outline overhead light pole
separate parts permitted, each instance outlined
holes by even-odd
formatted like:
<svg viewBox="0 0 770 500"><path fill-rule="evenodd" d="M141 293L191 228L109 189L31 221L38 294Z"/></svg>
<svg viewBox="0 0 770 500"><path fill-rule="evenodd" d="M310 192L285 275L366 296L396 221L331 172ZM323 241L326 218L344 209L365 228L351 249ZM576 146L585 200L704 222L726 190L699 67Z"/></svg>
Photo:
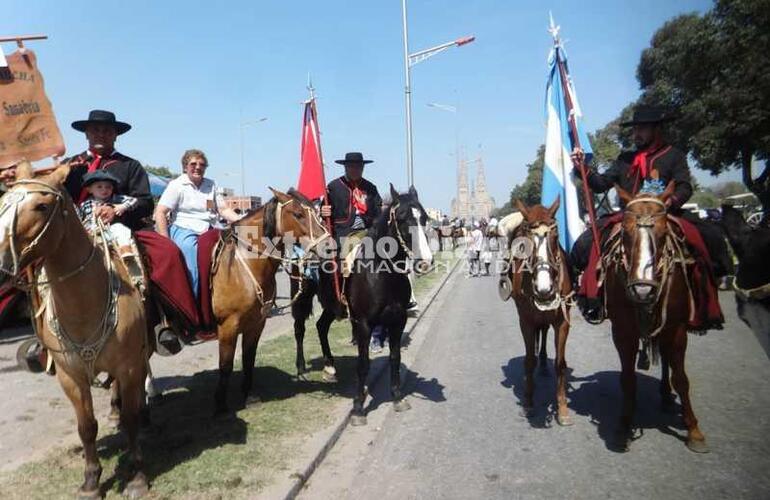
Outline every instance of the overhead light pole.
<svg viewBox="0 0 770 500"><path fill-rule="evenodd" d="M414 185L413 152L412 113L411 90L411 67L439 53L452 47L458 47L475 41L475 36L468 36L430 48L409 54L407 10L407 0L402 0L402 12L404 55L405 79L405 101L407 145L407 176L410 187Z"/></svg>
<svg viewBox="0 0 770 500"><path fill-rule="evenodd" d="M241 178L241 196L245 196L245 170L244 147L244 129L248 126L252 126L264 122L269 118L263 117L258 119L247 121L240 120L240 156Z"/></svg>

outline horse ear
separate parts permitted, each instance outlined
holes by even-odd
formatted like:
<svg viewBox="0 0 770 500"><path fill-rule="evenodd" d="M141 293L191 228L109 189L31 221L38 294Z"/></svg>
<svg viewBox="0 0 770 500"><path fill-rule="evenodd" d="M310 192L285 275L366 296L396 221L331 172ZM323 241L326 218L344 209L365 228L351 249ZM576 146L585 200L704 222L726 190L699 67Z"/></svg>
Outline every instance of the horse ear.
<svg viewBox="0 0 770 500"><path fill-rule="evenodd" d="M289 197L287 194L275 189L270 186L268 186L269 189L273 194L276 198L282 201L286 201Z"/></svg>
<svg viewBox="0 0 770 500"><path fill-rule="evenodd" d="M48 176L48 180L56 185L63 186L71 171L71 166L69 162L66 162L56 167Z"/></svg>
<svg viewBox="0 0 770 500"><path fill-rule="evenodd" d="M414 199L419 201L418 196L418 194L414 186L415 185L411 185L408 192L410 196L412 196Z"/></svg>
<svg viewBox="0 0 770 500"><path fill-rule="evenodd" d="M22 160L16 167L16 179L18 180L25 179L29 179L34 177L34 171L32 166L30 162L26 160Z"/></svg>
<svg viewBox="0 0 770 500"><path fill-rule="evenodd" d="M395 189L392 183L390 183L390 193L392 202L396 202L398 199L398 193Z"/></svg>
<svg viewBox="0 0 770 500"><path fill-rule="evenodd" d="M618 185L616 183L614 186L619 198L623 203L624 204L628 204L633 198L633 196Z"/></svg>
<svg viewBox="0 0 770 500"><path fill-rule="evenodd" d="M520 199L515 199L514 202L515 207L519 210L525 219L528 218L528 207L526 207Z"/></svg>
<svg viewBox="0 0 770 500"><path fill-rule="evenodd" d="M559 208L560 204L560 195L557 195L557 197L549 208L548 211L550 218L553 219L555 218L555 215Z"/></svg>
<svg viewBox="0 0 770 500"><path fill-rule="evenodd" d="M672 179L668 184L666 188L662 194L658 197L665 203L671 196L673 196L675 188L675 183Z"/></svg>

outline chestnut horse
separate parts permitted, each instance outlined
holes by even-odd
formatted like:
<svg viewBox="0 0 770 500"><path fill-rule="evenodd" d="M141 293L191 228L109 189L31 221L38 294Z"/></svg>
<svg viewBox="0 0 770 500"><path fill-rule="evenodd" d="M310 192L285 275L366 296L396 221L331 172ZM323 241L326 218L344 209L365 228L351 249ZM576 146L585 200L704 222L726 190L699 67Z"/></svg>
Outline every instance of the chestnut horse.
<svg viewBox="0 0 770 500"><path fill-rule="evenodd" d="M106 243L95 243L81 223L74 205L63 184L70 171L69 164L63 164L49 174L35 178L30 163L22 162L17 171L17 180L3 197L0 206L0 268L3 282L22 283L21 274L32 262L39 262L43 271L32 283L44 296L44 318L36 332L40 342L52 355L57 367L56 374L62 388L75 409L78 430L85 456L85 479L79 491L80 498L100 498L99 482L102 470L97 454L96 443L98 425L94 415L91 386L97 373L106 372L118 382L122 402L120 421L128 439L131 474L124 493L133 498L144 495L149 488L142 470L142 456L138 441L139 417L143 399L147 354L147 326L141 294L131 281L122 260L110 251Z"/></svg>
<svg viewBox="0 0 770 500"><path fill-rule="evenodd" d="M572 294L572 287L565 253L559 243L557 224L554 217L559 207L559 198L548 208L538 205L527 207L519 200L514 201L524 220L514 232L510 247L511 255L507 274L511 282L511 293L517 308L520 328L525 342L525 392L522 413L526 418L534 415L534 371L536 364L536 351L540 342L540 356L541 370L547 372L546 364L547 358L545 347L549 327L553 327L555 334L554 341L556 352L554 363L557 379L556 397L557 405L557 422L564 426L572 424L567 405L566 390L566 344L570 326L569 321L570 307L568 302Z"/></svg>
<svg viewBox="0 0 770 500"><path fill-rule="evenodd" d="M689 393L689 383L684 364L688 337L687 332L688 320L693 309L687 273L689 260L680 231L675 222L667 213L666 202L673 193L674 185L672 181L661 195L641 193L635 197L616 186L616 191L625 205L622 223L612 231L604 243L602 266L605 273L605 289L608 315L612 326L612 337L621 362L620 380L623 396L620 426L617 436L620 448L627 451L632 435L632 425L636 402L636 376L635 365L640 338L649 348L655 360L658 347L662 362L661 396L663 409L672 408L671 381L681 400L684 420L687 431L686 446L694 452L707 452L708 448L693 411Z"/></svg>
<svg viewBox="0 0 770 500"><path fill-rule="evenodd" d="M241 389L245 404L249 399L253 381L253 372L258 342L276 295L275 273L283 261L284 241L287 237L299 241L306 253L312 250L329 236L311 203L298 192L291 190L287 194L271 189L275 197L262 207L236 222L222 237L223 243L216 260L211 281L213 314L216 320L219 345L219 382L215 397L216 413L227 412L227 389L232 370L238 335L243 333L242 346L243 376Z"/></svg>

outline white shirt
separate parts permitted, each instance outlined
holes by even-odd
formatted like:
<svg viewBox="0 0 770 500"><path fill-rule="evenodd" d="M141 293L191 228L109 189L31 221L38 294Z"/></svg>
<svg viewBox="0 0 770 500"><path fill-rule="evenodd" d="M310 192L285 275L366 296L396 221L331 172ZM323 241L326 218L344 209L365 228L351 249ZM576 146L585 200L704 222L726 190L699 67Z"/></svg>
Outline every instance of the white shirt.
<svg viewBox="0 0 770 500"><path fill-rule="evenodd" d="M219 203L216 194L216 185L214 181L204 177L199 187L195 185L186 174L183 174L169 182L158 203L168 208L173 212L171 222L173 224L200 234L208 230L217 220Z"/></svg>
<svg viewBox="0 0 770 500"><path fill-rule="evenodd" d="M483 242L483 234L479 228L474 228L470 234L470 239L468 247L468 251L472 251L479 252L482 250Z"/></svg>

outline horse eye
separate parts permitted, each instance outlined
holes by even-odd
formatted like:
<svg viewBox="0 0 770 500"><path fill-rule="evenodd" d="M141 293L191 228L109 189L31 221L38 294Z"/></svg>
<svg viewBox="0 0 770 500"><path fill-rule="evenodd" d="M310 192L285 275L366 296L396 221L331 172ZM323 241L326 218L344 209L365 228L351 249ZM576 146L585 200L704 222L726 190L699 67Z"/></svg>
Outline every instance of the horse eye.
<svg viewBox="0 0 770 500"><path fill-rule="evenodd" d="M46 212L48 209L48 205L44 203L38 203L34 208L33 210L39 212Z"/></svg>

